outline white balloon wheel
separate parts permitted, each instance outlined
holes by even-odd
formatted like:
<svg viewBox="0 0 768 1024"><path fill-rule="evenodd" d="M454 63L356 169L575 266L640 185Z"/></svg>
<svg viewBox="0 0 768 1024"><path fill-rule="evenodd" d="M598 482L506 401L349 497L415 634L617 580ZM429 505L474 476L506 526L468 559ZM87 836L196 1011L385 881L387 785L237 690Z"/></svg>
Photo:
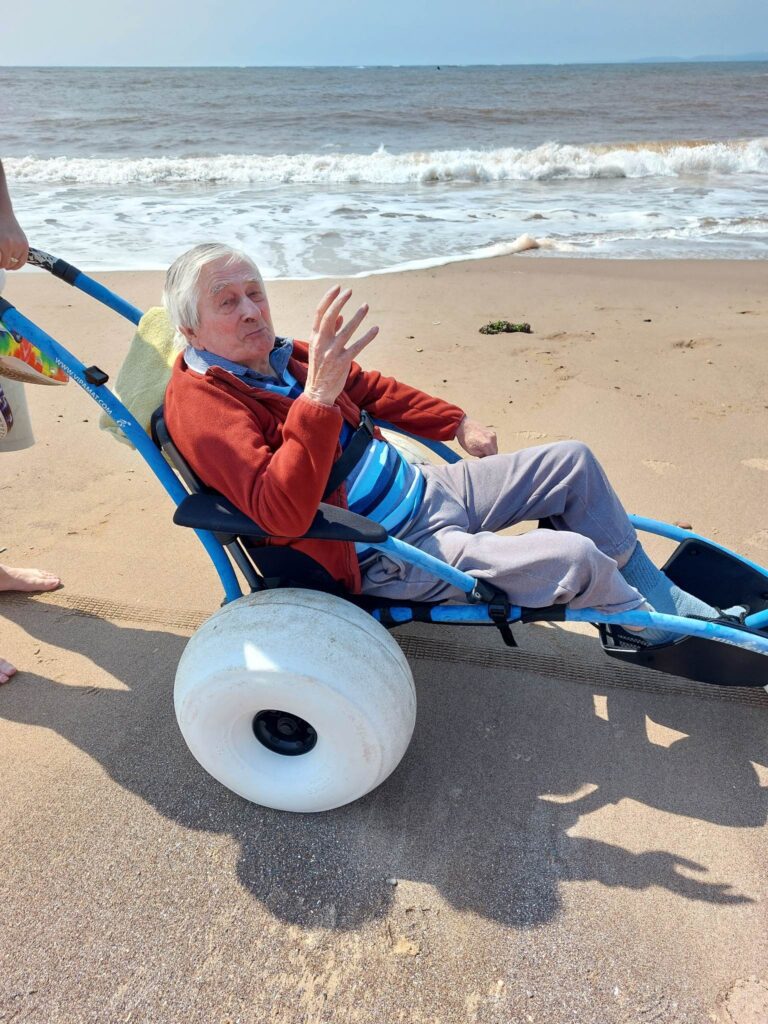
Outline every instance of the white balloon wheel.
<svg viewBox="0 0 768 1024"><path fill-rule="evenodd" d="M252 594L220 608L189 640L176 673L174 703L180 729L193 755L214 778L244 798L271 808L303 812L327 810L354 801L384 781L404 756L415 724L416 702L412 673L401 650L384 628L367 613L343 599L314 591L287 588Z"/></svg>

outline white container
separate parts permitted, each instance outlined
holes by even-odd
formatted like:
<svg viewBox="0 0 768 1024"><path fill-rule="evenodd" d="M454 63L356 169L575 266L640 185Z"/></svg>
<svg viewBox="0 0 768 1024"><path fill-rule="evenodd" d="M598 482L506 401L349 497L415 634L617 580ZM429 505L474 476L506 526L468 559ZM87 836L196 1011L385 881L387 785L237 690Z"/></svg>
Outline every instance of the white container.
<svg viewBox="0 0 768 1024"><path fill-rule="evenodd" d="M12 423L9 425L5 416L0 411L0 451L16 451L25 449L34 445L35 441L25 395L25 386L18 381L0 376L0 385L12 414Z"/></svg>

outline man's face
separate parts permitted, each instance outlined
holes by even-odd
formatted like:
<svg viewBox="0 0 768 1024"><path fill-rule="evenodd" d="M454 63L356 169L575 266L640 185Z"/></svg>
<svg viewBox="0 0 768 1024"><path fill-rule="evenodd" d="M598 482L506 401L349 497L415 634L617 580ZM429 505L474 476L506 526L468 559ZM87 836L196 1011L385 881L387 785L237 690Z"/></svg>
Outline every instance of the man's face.
<svg viewBox="0 0 768 1024"><path fill-rule="evenodd" d="M218 260L204 267L199 277L198 328L180 328L188 342L195 347L263 372L270 372L268 358L276 340L264 284L249 264L243 261L228 264L225 260Z"/></svg>

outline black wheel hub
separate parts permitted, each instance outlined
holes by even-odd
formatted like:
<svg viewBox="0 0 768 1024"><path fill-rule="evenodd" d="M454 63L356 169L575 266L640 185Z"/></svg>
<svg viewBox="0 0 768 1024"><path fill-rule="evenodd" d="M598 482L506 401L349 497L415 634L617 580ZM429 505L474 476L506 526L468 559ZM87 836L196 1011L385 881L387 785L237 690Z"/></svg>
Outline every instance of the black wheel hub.
<svg viewBox="0 0 768 1024"><path fill-rule="evenodd" d="M265 710L258 713L253 719L253 731L258 741L273 752L287 756L297 756L310 752L317 742L317 734L314 728L306 721L291 713L278 710Z"/></svg>

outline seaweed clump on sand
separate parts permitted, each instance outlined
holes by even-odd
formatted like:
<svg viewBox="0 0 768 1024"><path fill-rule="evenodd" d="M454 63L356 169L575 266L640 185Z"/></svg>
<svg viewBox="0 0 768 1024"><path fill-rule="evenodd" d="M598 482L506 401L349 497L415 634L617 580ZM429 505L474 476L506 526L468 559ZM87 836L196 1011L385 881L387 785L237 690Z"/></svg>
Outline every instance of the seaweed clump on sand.
<svg viewBox="0 0 768 1024"><path fill-rule="evenodd" d="M514 323L507 320L497 320L487 323L479 328L479 333L487 335L493 335L503 333L524 333L528 334L532 333L530 324L526 322Z"/></svg>

